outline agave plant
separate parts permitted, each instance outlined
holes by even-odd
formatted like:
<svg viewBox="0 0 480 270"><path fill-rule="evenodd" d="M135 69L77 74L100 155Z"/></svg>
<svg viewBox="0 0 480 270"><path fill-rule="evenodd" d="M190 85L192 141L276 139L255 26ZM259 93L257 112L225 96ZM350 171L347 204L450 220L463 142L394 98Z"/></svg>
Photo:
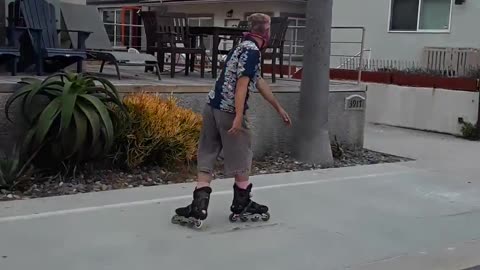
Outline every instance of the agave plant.
<svg viewBox="0 0 480 270"><path fill-rule="evenodd" d="M29 175L32 171L31 162L31 158L24 163L21 158L21 153L20 149L14 146L10 155L4 155L4 157L0 158L0 187L10 188L14 186Z"/></svg>
<svg viewBox="0 0 480 270"><path fill-rule="evenodd" d="M106 153L111 147L114 142L114 125L112 121L113 109L124 111L122 102L116 89L108 80L88 75L61 72L42 80L27 78L20 81L21 86L8 100L5 107L6 117L11 121L9 113L11 105L17 100L21 99L21 111L30 128L25 137L24 146L31 153L40 149L54 163L69 161L78 162L96 158ZM47 99L46 105L40 110L34 110L34 103L40 98Z"/></svg>

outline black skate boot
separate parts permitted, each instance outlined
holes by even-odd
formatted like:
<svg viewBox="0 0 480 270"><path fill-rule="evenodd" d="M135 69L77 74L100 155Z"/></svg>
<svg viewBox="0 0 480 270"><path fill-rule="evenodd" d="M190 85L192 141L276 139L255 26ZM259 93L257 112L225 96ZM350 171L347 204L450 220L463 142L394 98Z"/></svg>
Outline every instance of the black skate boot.
<svg viewBox="0 0 480 270"><path fill-rule="evenodd" d="M241 189L234 183L234 196L231 208L232 213L229 217L229 221L234 222L240 220L245 223L249 219L255 222L260 220L267 221L270 219L269 209L267 206L259 204L251 200L252 183L245 190Z"/></svg>
<svg viewBox="0 0 480 270"><path fill-rule="evenodd" d="M175 210L176 214L172 218L172 223L176 224L193 226L198 229L202 228L203 222L208 216L208 208L210 196L212 189L209 187L202 187L204 188L196 189L193 193L193 200L191 204L185 207L179 208Z"/></svg>

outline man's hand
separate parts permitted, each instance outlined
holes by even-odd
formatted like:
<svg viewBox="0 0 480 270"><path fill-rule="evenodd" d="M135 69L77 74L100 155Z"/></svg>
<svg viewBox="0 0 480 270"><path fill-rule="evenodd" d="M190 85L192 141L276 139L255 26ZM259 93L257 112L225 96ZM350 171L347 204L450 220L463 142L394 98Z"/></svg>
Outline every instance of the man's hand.
<svg viewBox="0 0 480 270"><path fill-rule="evenodd" d="M282 119L287 126L291 126L292 122L290 117L288 114L282 107L273 94L269 86L265 81L263 78L260 78L257 83L257 88L260 92L264 99L268 101L272 106L279 114Z"/></svg>
<svg viewBox="0 0 480 270"><path fill-rule="evenodd" d="M232 128L227 132L231 135L234 135L238 133L242 128L243 117L238 115L236 116L235 117L232 126Z"/></svg>
<svg viewBox="0 0 480 270"><path fill-rule="evenodd" d="M290 127L292 124L291 118L290 117L288 113L281 107L280 107L278 111L279 114L282 119L286 125Z"/></svg>

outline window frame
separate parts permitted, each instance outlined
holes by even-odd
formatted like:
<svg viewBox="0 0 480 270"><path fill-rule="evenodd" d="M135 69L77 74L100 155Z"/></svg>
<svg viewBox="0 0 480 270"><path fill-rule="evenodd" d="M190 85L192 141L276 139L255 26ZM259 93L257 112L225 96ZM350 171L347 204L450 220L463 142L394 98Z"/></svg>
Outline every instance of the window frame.
<svg viewBox="0 0 480 270"><path fill-rule="evenodd" d="M424 0L418 0L419 2L418 12L417 17L417 29L415 30L392 30L391 28L393 11L392 9L394 0L390 0L389 2L387 30L388 33L437 33L442 34L449 33L451 32L452 18L452 14L454 6L454 1L456 0L450 0L449 20L447 29L419 29L420 23L421 10L422 6Z"/></svg>
<svg viewBox="0 0 480 270"><path fill-rule="evenodd" d="M211 13L188 13L187 15L186 13L188 26L191 27L190 22L190 20L198 20L199 24L200 27L201 25L201 21L204 20L211 20L212 24L212 26L215 26L215 14ZM207 51L211 49L209 49L213 43L213 41L211 37L207 37L204 41L205 46L207 47ZM200 40L197 40L196 43L197 46L200 46Z"/></svg>
<svg viewBox="0 0 480 270"><path fill-rule="evenodd" d="M209 13L190 13L192 14L187 14L187 17L188 23L190 19L195 20L199 20L199 25L201 20L211 20L213 25L215 25L215 14Z"/></svg>
<svg viewBox="0 0 480 270"><path fill-rule="evenodd" d="M122 7L115 6L109 7L102 7L98 9L102 22L104 26L106 25L113 26L114 31L113 34L113 40L110 41L113 48L116 49L124 49L129 47L133 48L132 43L133 38L142 38L144 34L144 29L143 22L138 25L133 23L132 19L134 18L130 15L129 17L129 21L122 25L121 20L118 20L117 12L122 12ZM117 37L122 37L121 33L118 33L117 28L118 26L123 27L128 27L129 29L128 42L127 40L128 45L121 44L121 42L117 42ZM106 11L110 11L114 13L113 22L106 22L103 20L104 12ZM140 36L133 36L132 33L133 28L140 28ZM107 31L107 35L111 38Z"/></svg>
<svg viewBox="0 0 480 270"><path fill-rule="evenodd" d="M292 29L290 28L293 32L294 37L293 43L289 43L291 44L293 50L290 53L293 55L302 55L303 53L304 48L305 40L301 40L301 42L299 42L298 37L298 30L300 29L296 28ZM295 20L296 27L300 26L299 25L299 21L304 21L306 24L306 14L298 13L294 13L282 12L281 14L280 12L280 17L286 17L288 18L290 24L290 20ZM286 41L285 46L285 52L287 47L288 49L289 47ZM298 52L299 51L303 52L301 54L297 54ZM290 37L286 37L287 40Z"/></svg>

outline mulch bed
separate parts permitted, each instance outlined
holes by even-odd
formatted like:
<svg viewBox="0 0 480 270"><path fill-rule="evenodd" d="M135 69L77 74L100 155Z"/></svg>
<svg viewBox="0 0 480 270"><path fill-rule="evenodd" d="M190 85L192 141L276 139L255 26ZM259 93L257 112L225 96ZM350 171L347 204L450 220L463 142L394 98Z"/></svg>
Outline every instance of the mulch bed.
<svg viewBox="0 0 480 270"><path fill-rule="evenodd" d="M193 182L195 178L195 169L193 165L173 170L169 170L157 166L145 167L130 172L122 171L117 169L113 170L100 169L96 170L81 170L76 173L75 177L71 177L67 179L63 179L59 176L39 179L33 178L18 185L15 190L0 190L0 201L45 197L112 190L131 188L146 186L154 186L188 182ZM255 160L252 167L252 175L272 174L322 169L322 167L317 165L298 162L288 154L284 153L275 153L260 160ZM343 150L341 158L336 157L332 168L345 167L385 163L401 162L411 160L409 159L395 156L364 149L355 151ZM222 164L220 160L215 177L223 178L221 170Z"/></svg>

